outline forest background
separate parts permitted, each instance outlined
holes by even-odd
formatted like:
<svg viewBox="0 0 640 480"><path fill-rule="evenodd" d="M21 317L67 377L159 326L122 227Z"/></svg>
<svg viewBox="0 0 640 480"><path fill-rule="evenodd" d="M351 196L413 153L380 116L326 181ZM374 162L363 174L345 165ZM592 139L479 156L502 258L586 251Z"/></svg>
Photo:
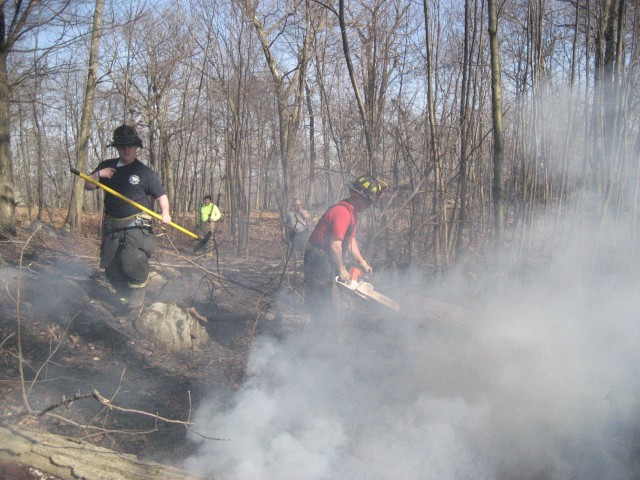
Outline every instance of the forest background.
<svg viewBox="0 0 640 480"><path fill-rule="evenodd" d="M636 3L623 0L467 0L463 2L387 0L344 1L278 0L90 1L31 0L0 5L0 225L5 235L15 233L15 206L23 204L33 218L45 219L48 209L69 209L67 222L75 232L82 232L82 212L100 209L100 196L82 194L82 182L69 173L70 166L86 172L116 153L108 148L113 129L123 123L135 125L146 144L140 158L157 171L167 188L175 219L195 210L204 194L218 196L237 255L247 256L251 212L266 210L285 212L294 196L318 212L344 195L344 183L360 173L375 174L393 186L380 209L367 216L361 237L369 256L378 263L401 266L417 265L437 274L451 265L483 257L489 248L508 246L517 257L552 250L554 240L575 229L583 211L595 213L599 232L611 233L621 219L636 246L640 168L639 74L640 10ZM532 226L544 221L544 233Z"/></svg>

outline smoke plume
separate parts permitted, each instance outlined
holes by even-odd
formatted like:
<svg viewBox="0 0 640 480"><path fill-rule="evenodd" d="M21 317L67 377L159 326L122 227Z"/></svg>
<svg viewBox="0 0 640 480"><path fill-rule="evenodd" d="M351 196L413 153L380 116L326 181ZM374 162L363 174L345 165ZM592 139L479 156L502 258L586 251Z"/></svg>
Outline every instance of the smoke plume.
<svg viewBox="0 0 640 480"><path fill-rule="evenodd" d="M227 479L441 479L638 479L638 415L640 277L638 263L619 236L593 247L584 231L554 245L555 255L522 274L514 270L499 283L492 275L474 277L496 282L480 299L467 294L468 275L453 275L436 290L421 290L406 277L384 287L384 292L402 302L402 313L379 315L380 308L372 308L373 315L348 318L341 326L333 318L284 339L261 338L253 346L245 384L230 398L211 398L199 407L195 420L201 433L230 439L225 442L203 440L188 465L193 471ZM463 320L435 319L419 300L424 295L455 299L467 309Z"/></svg>

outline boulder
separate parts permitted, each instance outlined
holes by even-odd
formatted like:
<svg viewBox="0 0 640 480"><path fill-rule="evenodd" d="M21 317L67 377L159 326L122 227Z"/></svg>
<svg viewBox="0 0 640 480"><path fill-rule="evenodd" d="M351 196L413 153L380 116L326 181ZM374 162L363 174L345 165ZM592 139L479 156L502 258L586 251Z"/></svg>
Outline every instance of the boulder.
<svg viewBox="0 0 640 480"><path fill-rule="evenodd" d="M178 352L190 350L203 350L209 341L209 337L205 328L192 316L173 303L167 303L157 302L146 308L143 312L134 322L134 326L137 332L156 345L172 352Z"/></svg>

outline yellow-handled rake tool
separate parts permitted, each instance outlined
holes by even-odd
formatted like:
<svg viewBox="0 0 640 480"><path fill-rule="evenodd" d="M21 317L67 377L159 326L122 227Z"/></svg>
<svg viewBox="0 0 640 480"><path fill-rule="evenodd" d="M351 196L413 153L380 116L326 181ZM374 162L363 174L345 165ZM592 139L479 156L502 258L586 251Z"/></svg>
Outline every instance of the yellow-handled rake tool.
<svg viewBox="0 0 640 480"><path fill-rule="evenodd" d="M71 167L70 171L84 180L93 184L111 194L159 220L162 221L162 216L156 212L147 208L128 198L116 191L95 180L89 176ZM195 239L200 240L200 238L194 233L171 221L168 225L182 232Z"/></svg>

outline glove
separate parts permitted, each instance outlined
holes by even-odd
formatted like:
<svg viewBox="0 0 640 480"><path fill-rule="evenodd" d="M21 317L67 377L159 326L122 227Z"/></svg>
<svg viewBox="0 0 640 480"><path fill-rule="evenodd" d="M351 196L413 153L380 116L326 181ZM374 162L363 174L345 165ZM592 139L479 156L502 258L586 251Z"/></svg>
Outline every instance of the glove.
<svg viewBox="0 0 640 480"><path fill-rule="evenodd" d="M372 267L363 259L359 264L364 272L368 274L371 273L372 273Z"/></svg>
<svg viewBox="0 0 640 480"><path fill-rule="evenodd" d="M340 268L339 277L340 281L345 282L345 283L350 281L350 275L348 271L344 265Z"/></svg>

